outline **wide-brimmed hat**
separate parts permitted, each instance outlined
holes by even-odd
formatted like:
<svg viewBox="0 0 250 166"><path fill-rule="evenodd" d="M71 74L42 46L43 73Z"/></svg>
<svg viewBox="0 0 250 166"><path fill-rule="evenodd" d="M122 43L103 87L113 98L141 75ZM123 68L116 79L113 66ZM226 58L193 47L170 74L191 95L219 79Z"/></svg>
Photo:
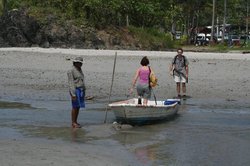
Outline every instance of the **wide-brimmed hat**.
<svg viewBox="0 0 250 166"><path fill-rule="evenodd" d="M76 62L83 63L83 58L81 57L77 57L71 61Z"/></svg>

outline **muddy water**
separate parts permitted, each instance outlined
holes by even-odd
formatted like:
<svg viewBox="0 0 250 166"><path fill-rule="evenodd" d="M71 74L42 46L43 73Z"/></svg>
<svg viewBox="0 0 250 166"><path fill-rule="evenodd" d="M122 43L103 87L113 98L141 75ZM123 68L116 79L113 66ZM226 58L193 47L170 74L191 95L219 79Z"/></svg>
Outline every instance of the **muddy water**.
<svg viewBox="0 0 250 166"><path fill-rule="evenodd" d="M183 101L178 114L173 120L163 123L151 125L128 127L121 130L115 130L112 124L115 120L112 112L108 112L107 124L103 123L105 115L106 100L96 99L87 103L88 107L86 110L80 112L79 121L83 124L83 128L74 130L70 128L70 109L68 101L26 101L12 102L0 101L0 139L13 139L34 138L65 141L66 143L95 144L109 147L116 146L126 147L127 151L133 154L142 165L179 165L192 166L201 165L240 166L250 165L250 105L246 104L248 102L240 101L229 101L210 99L191 99Z"/></svg>

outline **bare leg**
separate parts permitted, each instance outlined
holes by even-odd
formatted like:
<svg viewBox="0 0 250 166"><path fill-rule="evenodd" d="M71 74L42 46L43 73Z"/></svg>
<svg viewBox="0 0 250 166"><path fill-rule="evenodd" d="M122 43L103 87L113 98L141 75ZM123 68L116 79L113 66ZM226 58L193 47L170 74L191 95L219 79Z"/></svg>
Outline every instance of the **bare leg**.
<svg viewBox="0 0 250 166"><path fill-rule="evenodd" d="M178 81L176 84L176 88L178 96L180 95L180 83Z"/></svg>
<svg viewBox="0 0 250 166"><path fill-rule="evenodd" d="M147 105L148 101L149 100L144 98L143 101L143 105Z"/></svg>
<svg viewBox="0 0 250 166"><path fill-rule="evenodd" d="M72 120L72 126L75 127L80 127L80 126L77 122L79 112L79 108L74 108L76 109L72 108L71 116Z"/></svg>
<svg viewBox="0 0 250 166"><path fill-rule="evenodd" d="M182 89L183 95L186 95L186 84L184 83L182 83Z"/></svg>

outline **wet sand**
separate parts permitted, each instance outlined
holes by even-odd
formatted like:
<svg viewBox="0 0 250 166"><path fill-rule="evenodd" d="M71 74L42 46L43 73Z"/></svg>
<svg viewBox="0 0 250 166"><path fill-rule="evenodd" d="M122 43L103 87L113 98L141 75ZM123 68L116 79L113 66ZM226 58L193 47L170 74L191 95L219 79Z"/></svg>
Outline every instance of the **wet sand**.
<svg viewBox="0 0 250 166"><path fill-rule="evenodd" d="M250 102L249 87L250 55L238 53L202 53L184 52L190 63L190 73L187 91L190 98L183 104L178 117L174 120L166 123L141 127L126 128L118 132L113 126L114 116L110 111L108 115L108 124L103 124L104 116L110 88L115 51L106 50L43 49L39 48L0 48L0 112L0 142L1 146L0 165L111 165L203 165L245 165L250 163L249 157L250 119ZM151 65L159 79L159 86L154 90L158 100L176 97L175 84L172 78L168 73L168 67L175 54L174 52L125 51L117 51L118 55L111 101L126 99L133 77L142 57L148 55ZM70 125L70 101L68 93L66 72L71 68L72 63L69 59L81 55L84 59L83 70L86 77L87 95L95 96L94 100L88 101L86 110L81 112L79 119L84 127L78 130L71 130Z"/></svg>

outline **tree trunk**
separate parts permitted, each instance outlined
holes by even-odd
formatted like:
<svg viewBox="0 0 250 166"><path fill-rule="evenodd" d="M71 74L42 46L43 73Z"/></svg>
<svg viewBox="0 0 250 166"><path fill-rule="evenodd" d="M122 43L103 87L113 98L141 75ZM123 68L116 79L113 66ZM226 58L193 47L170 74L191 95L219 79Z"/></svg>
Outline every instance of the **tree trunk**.
<svg viewBox="0 0 250 166"><path fill-rule="evenodd" d="M3 13L6 13L7 11L7 0L2 0L3 6Z"/></svg>
<svg viewBox="0 0 250 166"><path fill-rule="evenodd" d="M126 18L126 25L128 28L129 24L129 17L127 13Z"/></svg>
<svg viewBox="0 0 250 166"><path fill-rule="evenodd" d="M249 35L248 28L249 12L249 2L247 0L247 10L246 23L246 35L248 36Z"/></svg>
<svg viewBox="0 0 250 166"><path fill-rule="evenodd" d="M211 37L210 42L213 43L214 33L214 24L215 10L215 0L213 0L213 7L212 20L211 34Z"/></svg>
<svg viewBox="0 0 250 166"><path fill-rule="evenodd" d="M225 39L225 35L226 21L226 10L227 2L228 1L224 0L224 13L223 22L223 26L222 39L222 43L224 43Z"/></svg>

